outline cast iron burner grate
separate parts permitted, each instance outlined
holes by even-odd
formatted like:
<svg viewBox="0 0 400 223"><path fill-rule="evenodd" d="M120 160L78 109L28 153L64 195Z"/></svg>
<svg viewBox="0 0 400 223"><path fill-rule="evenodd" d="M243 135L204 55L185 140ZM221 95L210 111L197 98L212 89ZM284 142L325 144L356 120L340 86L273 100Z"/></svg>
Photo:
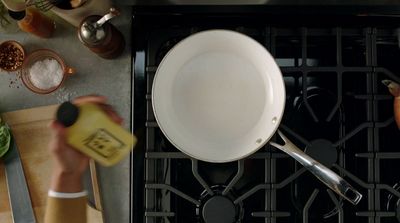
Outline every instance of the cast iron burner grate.
<svg viewBox="0 0 400 223"><path fill-rule="evenodd" d="M135 128L137 132L143 131L143 147L136 149L134 182L134 205L136 222L154 223L159 222L213 222L326 223L342 222L363 223L391 223L400 222L400 192L399 188L400 174L396 169L400 161L400 132L395 126L392 111L392 98L380 82L384 79L391 79L400 82L398 61L400 57L396 27L365 26L333 27L312 27L270 26L259 22L255 23L245 19L201 18L190 20L183 16L176 15L176 19L167 24L146 23L136 40L142 44L137 47L135 62ZM222 28L236 30L252 37L265 46L276 59L282 70L287 92L286 110L280 128L287 136L308 153L348 180L364 196L359 205L353 206L328 189L291 158L267 145L246 159L226 164L215 164L198 161L185 155L172 146L158 128L151 105L151 86L158 65L166 53L180 40L196 32L213 28ZM148 18L138 18L142 21Z"/></svg>

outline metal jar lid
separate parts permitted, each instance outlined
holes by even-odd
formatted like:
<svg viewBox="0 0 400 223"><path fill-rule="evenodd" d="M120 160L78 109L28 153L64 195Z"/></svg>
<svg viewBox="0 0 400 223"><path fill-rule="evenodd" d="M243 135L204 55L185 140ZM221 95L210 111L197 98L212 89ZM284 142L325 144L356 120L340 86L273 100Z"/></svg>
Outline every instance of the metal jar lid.
<svg viewBox="0 0 400 223"><path fill-rule="evenodd" d="M108 26L107 21L118 15L119 15L119 11L114 8L110 8L110 12L102 17L98 16L90 16L84 19L80 26L78 31L79 33L79 38L80 38L82 42L89 44L95 44L104 40L107 35L107 24Z"/></svg>
<svg viewBox="0 0 400 223"><path fill-rule="evenodd" d="M89 16L82 22L79 28L79 38L80 38L82 42L84 42L88 44L95 44L104 40L106 36L106 32L104 26L97 26L96 23L98 19L99 21L100 16Z"/></svg>

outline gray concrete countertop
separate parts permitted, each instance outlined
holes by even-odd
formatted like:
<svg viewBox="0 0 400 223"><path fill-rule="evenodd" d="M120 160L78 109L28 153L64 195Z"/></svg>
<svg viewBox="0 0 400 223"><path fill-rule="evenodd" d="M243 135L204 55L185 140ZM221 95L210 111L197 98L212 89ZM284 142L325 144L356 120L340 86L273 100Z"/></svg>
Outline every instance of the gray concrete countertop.
<svg viewBox="0 0 400 223"><path fill-rule="evenodd" d="M99 57L93 53L79 42L76 32L74 27L56 18L57 26L54 37L50 39L41 39L21 31L9 34L0 33L0 42L7 40L15 40L23 44L28 54L36 49L45 48L53 50L58 53L65 61L70 66L76 69L77 73L66 80L64 86L57 91L49 95L39 95L32 92L25 88L19 79L15 84L16 77L16 73L8 73L0 70L0 112L12 111L16 110L60 103L64 101L78 96L90 94L99 94L109 97L109 103L114 106L117 112L124 118L126 127L129 127L131 120L131 48L130 44L131 14L131 7L121 7L121 15L111 22L124 34L126 45L125 51L122 56L114 60L106 60ZM120 163L113 167L105 168L100 166L98 167L105 219L107 223L129 223L129 175L130 163L128 157Z"/></svg>

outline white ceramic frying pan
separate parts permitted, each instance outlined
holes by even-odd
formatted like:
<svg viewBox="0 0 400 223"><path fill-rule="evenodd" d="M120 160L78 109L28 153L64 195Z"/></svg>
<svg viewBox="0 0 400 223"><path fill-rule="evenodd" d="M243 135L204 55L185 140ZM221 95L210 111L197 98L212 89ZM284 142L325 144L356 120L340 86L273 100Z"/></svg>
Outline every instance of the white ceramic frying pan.
<svg viewBox="0 0 400 223"><path fill-rule="evenodd" d="M237 160L250 155L266 144L274 134L278 127L284 111L285 99L285 87L281 72L274 59L263 46L248 36L233 31L223 30L210 30L195 34L179 42L164 58L159 66L154 79L152 91L152 105L158 125L170 142L180 150L190 156L197 159L210 162L227 162ZM356 205L362 196L346 182L332 171L305 154L280 133L286 145L271 144L292 156L332 189Z"/></svg>

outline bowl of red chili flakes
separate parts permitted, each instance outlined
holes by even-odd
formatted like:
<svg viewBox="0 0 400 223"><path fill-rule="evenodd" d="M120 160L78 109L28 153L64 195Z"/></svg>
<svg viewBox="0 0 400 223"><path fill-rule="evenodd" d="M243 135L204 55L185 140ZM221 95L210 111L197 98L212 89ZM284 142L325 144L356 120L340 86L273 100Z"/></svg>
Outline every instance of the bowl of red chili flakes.
<svg viewBox="0 0 400 223"><path fill-rule="evenodd" d="M0 69L7 71L15 71L21 68L24 60L25 58L25 51L22 45L16 41L12 40L8 40L0 44Z"/></svg>

